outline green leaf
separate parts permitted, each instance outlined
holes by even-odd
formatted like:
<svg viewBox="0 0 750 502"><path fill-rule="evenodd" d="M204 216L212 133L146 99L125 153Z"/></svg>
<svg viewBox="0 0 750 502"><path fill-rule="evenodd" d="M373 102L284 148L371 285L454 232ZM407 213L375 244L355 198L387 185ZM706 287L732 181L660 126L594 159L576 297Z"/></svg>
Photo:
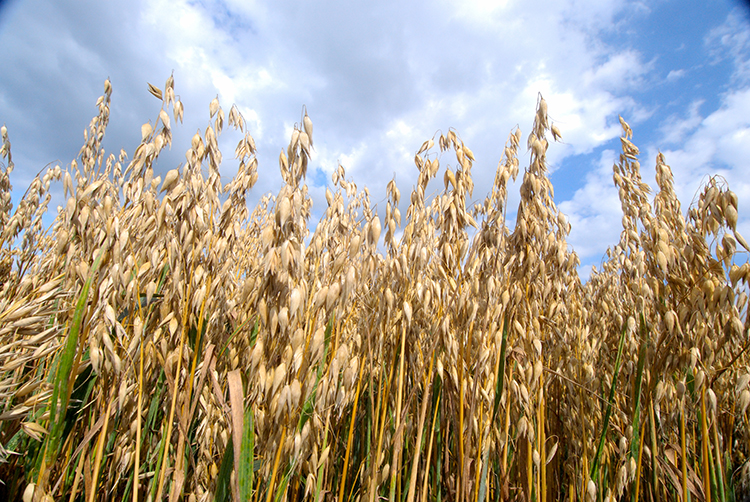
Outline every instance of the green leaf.
<svg viewBox="0 0 750 502"><path fill-rule="evenodd" d="M244 424L240 456L240 463L238 471L239 482L240 500L251 500L254 481L254 446L255 442L254 429L254 421L252 408L250 407L245 411Z"/></svg>
<svg viewBox="0 0 750 502"><path fill-rule="evenodd" d="M78 347L78 342L84 316L88 306L88 295L95 276L107 250L106 246L101 248L94 262L87 279L84 284L78 299L66 341L59 362L55 376L52 396L50 400L50 432L47 438L44 450L44 463L47 469L54 464L58 454L63 431L65 425L70 394L69 388L73 366ZM34 474L38 476L41 466L41 458L38 458Z"/></svg>
<svg viewBox="0 0 750 502"><path fill-rule="evenodd" d="M596 482L598 474L599 466L605 442L612 410L614 398L624 345L625 337L627 330L627 326L624 326L622 332L619 343L615 364L614 373L612 379L607 406L604 418L602 431L597 449L596 454L592 463L590 474L590 478Z"/></svg>
<svg viewBox="0 0 750 502"><path fill-rule="evenodd" d="M325 333L324 352L317 369L316 381L310 394L303 405L298 424L297 430L301 431L306 422L311 418L314 410L314 405L317 393L317 388L323 374L328 352L333 325L333 316L328 322Z"/></svg>
<svg viewBox="0 0 750 502"><path fill-rule="evenodd" d="M219 471L217 478L214 502L226 502L231 500L231 488L230 479L234 461L233 460L234 455L233 450L233 442L229 440Z"/></svg>
<svg viewBox="0 0 750 502"><path fill-rule="evenodd" d="M506 358L507 340L508 329L507 328L507 323L504 319L499 365L496 380L495 396L493 408L492 419L493 423L496 418L502 394L504 383L504 378Z"/></svg>

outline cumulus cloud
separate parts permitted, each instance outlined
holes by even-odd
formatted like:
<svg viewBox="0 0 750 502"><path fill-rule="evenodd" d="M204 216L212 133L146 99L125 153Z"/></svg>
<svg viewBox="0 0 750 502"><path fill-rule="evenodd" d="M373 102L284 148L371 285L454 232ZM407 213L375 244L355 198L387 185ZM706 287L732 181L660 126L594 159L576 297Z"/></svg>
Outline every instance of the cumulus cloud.
<svg viewBox="0 0 750 502"><path fill-rule="evenodd" d="M742 89L727 94L723 97L721 107L704 118L700 117L696 111L682 121L670 121L670 128L675 130L692 131L677 148L663 150L667 161L671 165L675 178L675 187L681 200L688 203L692 200L695 193L709 174L718 174L726 178L732 190L736 192L740 200L750 200L750 166L746 161L750 156L750 89ZM747 218L747 209L740 208L739 214L743 220ZM649 155L653 158L656 153L656 147L651 144Z"/></svg>
<svg viewBox="0 0 750 502"><path fill-rule="evenodd" d="M623 215L617 189L612 180L613 166L617 159L617 153L613 150L604 150L599 158L586 175L584 186L576 191L572 199L559 203L559 209L567 216L571 226L571 232L568 241L584 263L599 262L606 248L617 243L622 228L620 224Z"/></svg>
<svg viewBox="0 0 750 502"><path fill-rule="evenodd" d="M208 126L208 103L217 93L225 109L236 102L259 146L260 178L249 202L252 206L263 193L279 190L278 157L305 105L315 126L315 150L308 180L317 212L324 207L323 188L340 162L360 187L368 186L374 202L384 199L386 182L395 177L403 193L417 180L412 157L423 141L453 127L475 154L475 200L483 199L482 187L490 186L508 134L517 125L528 134L540 92L547 100L551 119L563 132L563 142L550 148L549 159L552 172L573 161L585 167L583 177L559 177L571 199L561 204L571 215L574 231L571 241L582 256L595 258L615 214L607 198L611 167L603 167L620 132L618 114L660 136L646 148L670 147L668 154L694 174L686 186L710 163L721 164L730 177L740 179L739 160L747 155L746 127L740 119L747 97L738 90L745 81L749 27L739 13L729 11L723 23L684 36L705 38L706 65L728 61L732 68L719 109L710 110L705 97L691 94L688 108L671 107L664 122L654 112L665 98L655 93L660 79L670 82L671 92L694 93L696 73L676 68L695 68L693 62L665 67L659 56L636 44L660 4L651 2L624 3L615 0L418 2L386 1L353 5L342 0L321 3L226 0L204 1L92 2L38 0L18 3L5 11L0 64L14 70L0 73L0 119L8 125L17 163L14 181L18 186L49 162L67 163L76 155L104 79L109 76L114 88L111 123L105 148L132 152L139 141L140 124L156 117L160 104L146 93L146 81L159 86L174 70L176 89L185 106L185 124L174 128L174 145L157 166L163 172L183 162L190 137ZM227 181L237 169L231 154L238 135L226 131L219 141L225 152L223 174ZM510 191L509 208L517 204L517 192ZM454 164L449 155L440 162Z"/></svg>
<svg viewBox="0 0 750 502"><path fill-rule="evenodd" d="M706 100L700 99L691 103L687 111L687 117L680 117L673 115L664 120L660 125L659 129L662 134L661 144L671 144L680 143L684 140L686 135L692 132L699 126L703 119L700 114L700 108Z"/></svg>

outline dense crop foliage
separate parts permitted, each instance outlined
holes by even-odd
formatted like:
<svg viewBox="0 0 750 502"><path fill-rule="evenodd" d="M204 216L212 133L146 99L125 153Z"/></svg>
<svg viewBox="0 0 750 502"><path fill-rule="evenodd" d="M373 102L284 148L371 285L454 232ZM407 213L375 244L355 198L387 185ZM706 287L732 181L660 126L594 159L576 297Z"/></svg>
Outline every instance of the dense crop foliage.
<svg viewBox="0 0 750 502"><path fill-rule="evenodd" d="M399 500L729 500L739 496L748 473L750 381L747 244L736 231L738 199L719 178L711 178L684 215L673 189L671 170L661 153L656 159L657 194L652 199L642 178L631 129L623 120L622 153L613 171L623 210L621 237L584 285L577 276L578 259L566 242L570 225L555 205L546 167L547 137L560 138L541 98L526 145L518 128L511 133L485 203L471 207L473 154L452 129L425 142L413 158L420 174L406 204L394 182L388 184L385 214L376 215L367 189L359 190L339 166L326 193L328 208L315 228L309 228L312 203L304 182L313 140L313 125L306 112L279 160L284 186L249 213L244 200L258 177L255 144L235 106L226 115L216 99L210 105L211 126L193 138L184 165L159 177L152 170L159 153L172 142L171 120L181 121L183 110L170 77L163 89L149 87L162 104L155 126L143 125L141 143L131 157L108 155L101 146L109 116L111 87L108 81L78 157L66 171L54 166L35 179L13 211L9 175L13 167L7 130L3 129L0 211L0 469L4 495L12 499L57 500ZM218 138L226 124L245 133L237 147L238 173L228 184L221 184ZM506 222L507 183L519 173L519 152L528 157L515 226ZM49 230L42 227L53 181L62 179L67 201ZM432 198L425 194L430 179L442 176L445 189Z"/></svg>

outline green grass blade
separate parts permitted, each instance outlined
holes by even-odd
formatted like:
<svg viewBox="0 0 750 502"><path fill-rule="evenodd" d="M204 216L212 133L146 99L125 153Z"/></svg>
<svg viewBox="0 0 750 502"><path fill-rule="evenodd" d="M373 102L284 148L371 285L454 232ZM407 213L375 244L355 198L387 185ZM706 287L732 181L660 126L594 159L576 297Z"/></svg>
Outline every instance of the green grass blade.
<svg viewBox="0 0 750 502"><path fill-rule="evenodd" d="M482 468L479 488L477 502L485 502L486 498L486 484L488 472L489 456L489 446L488 444L483 453L482 458Z"/></svg>
<svg viewBox="0 0 750 502"><path fill-rule="evenodd" d="M496 378L496 383L495 394L492 417L492 423L496 419L502 394L504 383L504 378L506 358L507 340L508 331L507 327L507 323L504 319L503 324L503 330L500 354L498 370Z"/></svg>
<svg viewBox="0 0 750 502"><path fill-rule="evenodd" d="M323 374L328 353L333 326L334 318L331 317L326 327L324 341L324 350L323 355L317 369L316 379L312 391L303 405L298 424L297 431L300 432L308 420L312 417L314 409L314 404L316 399L318 386Z"/></svg>
<svg viewBox="0 0 750 502"><path fill-rule="evenodd" d="M44 450L44 464L47 468L54 464L59 451L62 434L65 424L70 394L69 389L72 369L78 347L79 338L84 316L87 310L88 302L88 295L95 275L107 250L105 245L99 252L90 271L89 276L83 286L77 302L68 334L61 356L55 377L52 396L50 402L50 430ZM41 466L37 463L37 469Z"/></svg>
<svg viewBox="0 0 750 502"><path fill-rule="evenodd" d="M627 327L626 325L623 330L620 338L613 376L608 399L607 406L604 418L602 431L595 456L592 463L590 474L590 478L596 482L598 474L603 449L605 442L611 415L621 361Z"/></svg>
<svg viewBox="0 0 750 502"><path fill-rule="evenodd" d="M248 318L239 326L238 326L225 342L222 348L219 352L218 358L221 358L229 346L229 343L233 340L236 335L240 333L246 324L251 321L252 318ZM254 345L256 340L259 327L259 320L256 316L254 326L250 336L250 347L252 348Z"/></svg>
<svg viewBox="0 0 750 502"><path fill-rule="evenodd" d="M318 502L321 500L321 496L324 495L323 490L323 477L325 468L325 464L321 463L317 467L317 471L316 484L314 496L313 501ZM324 432L322 447L323 452L329 447L328 442L328 420L326 423L326 428Z"/></svg>
<svg viewBox="0 0 750 502"><path fill-rule="evenodd" d="M718 423L713 423L713 431L714 453L716 457L715 461L716 481L719 499L722 502L726 502L726 498L724 476L722 467L720 445L718 433ZM714 414L714 420L718 421L716 414Z"/></svg>
<svg viewBox="0 0 750 502"><path fill-rule="evenodd" d="M640 347L637 365L637 369L634 393L634 397L633 420L632 424L633 430L633 437L631 443L631 456L636 459L639 458L640 438L640 425L641 403L642 386L648 339L648 331L645 322L645 318L641 314L641 332L644 337ZM632 500L634 502L637 495L636 491L632 491Z"/></svg>
<svg viewBox="0 0 750 502"><path fill-rule="evenodd" d="M254 449L255 445L254 426L254 420L252 408L250 407L245 411L244 424L244 429L242 439L242 445L240 455L240 463L238 471L239 477L239 487L241 500L251 500L254 481Z"/></svg>
<svg viewBox="0 0 750 502"><path fill-rule="evenodd" d="M503 329L500 354L496 378L495 395L492 414L491 421L493 424L497 418L500 403L503 391L506 359L507 341L508 330L507 323L503 319ZM486 488L488 471L489 457L489 444L482 455L482 469L478 494L477 502L484 502L486 499Z"/></svg>
<svg viewBox="0 0 750 502"><path fill-rule="evenodd" d="M281 501L285 494L286 494L289 482L294 471L294 466L296 462L293 462L288 465L276 491L276 494L274 498L275 502Z"/></svg>
<svg viewBox="0 0 750 502"><path fill-rule="evenodd" d="M233 445L233 441L228 441L223 460L222 460L216 482L215 502L226 502L231 500L231 484L230 479L234 461Z"/></svg>

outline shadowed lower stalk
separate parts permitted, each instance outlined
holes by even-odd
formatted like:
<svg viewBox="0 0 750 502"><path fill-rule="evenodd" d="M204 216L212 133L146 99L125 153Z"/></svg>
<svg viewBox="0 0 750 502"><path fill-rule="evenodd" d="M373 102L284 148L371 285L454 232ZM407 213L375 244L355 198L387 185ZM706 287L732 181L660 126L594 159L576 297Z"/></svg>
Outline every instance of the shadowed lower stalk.
<svg viewBox="0 0 750 502"><path fill-rule="evenodd" d="M642 469L642 457L645 434L645 422L644 422L640 433L640 437L638 450L637 457L637 464L635 478L635 488L633 492L633 496L632 500L635 501L639 500L640 490L640 484Z"/></svg>
<svg viewBox="0 0 750 502"><path fill-rule="evenodd" d="M686 442L686 427L685 406L684 401L685 397L683 396L680 403L680 437L681 459L681 472L682 490L683 502L687 502L689 501L687 468L688 458Z"/></svg>
<svg viewBox="0 0 750 502"><path fill-rule="evenodd" d="M406 332L406 328L403 324L401 330L400 355L398 359L399 363L399 367L398 384L396 400L396 413L395 430L397 435L394 442L393 460L390 469L390 502L396 502L396 490L397 480L401 477L399 475L403 442L403 427L401 427L401 415L403 395L404 379Z"/></svg>
<svg viewBox="0 0 750 502"><path fill-rule="evenodd" d="M342 475L340 483L339 500L343 502L344 498L349 461L351 455L351 451L358 405L362 381L362 371L365 365L361 363L359 376L357 380L357 389L354 398L350 422L344 461L344 465L342 471Z"/></svg>
<svg viewBox="0 0 750 502"><path fill-rule="evenodd" d="M267 488L267 493L266 502L270 502L273 498L274 491L275 481L277 475L284 443L286 436L286 429L283 429L276 454L274 460L271 476Z"/></svg>
<svg viewBox="0 0 750 502"><path fill-rule="evenodd" d="M133 502L138 502L139 486L140 485L139 476L141 445L142 425L142 418L143 384L144 380L143 371L144 352L143 347L144 344L142 339L139 349L138 387L138 398L136 412L136 441L134 467Z"/></svg>
<svg viewBox="0 0 750 502"><path fill-rule="evenodd" d="M427 411L427 405L431 399L431 395L430 391L432 384L433 367L435 358L435 352L433 351L428 372L425 376L423 383L424 392L422 398L422 404L420 412L419 421L416 431L415 446L410 475L410 480L407 498L407 502L413 502L416 490L417 482L418 469L421 451L424 425Z"/></svg>
<svg viewBox="0 0 750 502"><path fill-rule="evenodd" d="M465 348L465 344L461 343L459 347L458 366L458 382L457 382L459 398L458 409L458 428L456 436L456 441L458 445L458 462L456 483L459 502L464 502L465 492L464 466L466 461L465 442L464 436L465 432L464 424L465 416L464 370L464 364L465 358L464 354Z"/></svg>
<svg viewBox="0 0 750 502"><path fill-rule="evenodd" d="M528 493L528 499L531 500L534 496L534 479L533 472L534 474L533 463L533 448L534 446L529 437L528 431L525 437L526 453L526 481Z"/></svg>
<svg viewBox="0 0 750 502"><path fill-rule="evenodd" d="M375 461L370 489L370 501L373 502L376 496L377 486L379 483L380 461L381 453L383 450L385 427L388 408L387 397L390 391L397 361L394 359L390 365L390 369L388 372L387 378L383 385L379 398L380 406L379 427L377 443L375 454Z"/></svg>
<svg viewBox="0 0 750 502"><path fill-rule="evenodd" d="M651 488L653 496L657 502L659 499L658 467L657 459L658 451L658 446L656 436L656 426L653 405L653 401L649 401L649 423L651 446L651 459L650 457L651 465Z"/></svg>
<svg viewBox="0 0 750 502"><path fill-rule="evenodd" d="M641 313L641 331L643 338L638 355L638 360L634 391L635 402L632 421L634 436L632 440L630 452L631 456L638 459L636 475L636 488L631 499L632 502L637 502L639 495L641 468L641 459L643 444L643 439L641 436L643 429L641 425L641 401L643 378L647 348L648 332L644 317Z"/></svg>
<svg viewBox="0 0 750 502"><path fill-rule="evenodd" d="M177 364L177 368L175 372L174 387L172 394L169 415L166 426L166 432L163 437L164 445L162 452L163 456L167 457L171 440L171 436L177 400L183 357L183 353L185 342L189 328L188 320L190 304L190 295L192 282L189 282L183 310L182 321L182 329L178 352ZM158 482L155 500L161 500L165 482L167 462L162 461L158 479Z"/></svg>
<svg viewBox="0 0 750 502"><path fill-rule="evenodd" d="M602 431L595 456L591 468L590 476L592 480L597 481L598 477L600 463L608 429L613 406L617 382L625 340L625 336L628 328L624 326L620 338L611 385L602 427Z"/></svg>
<svg viewBox="0 0 750 502"><path fill-rule="evenodd" d="M71 385L77 375L73 375L72 371L78 348L83 319L88 309L88 298L93 280L108 250L109 246L106 241L100 249L88 276L83 286L76 305L64 348L60 354L49 407L50 413L50 433L44 443L43 453L39 455L37 463L38 472L37 485L44 487L47 483L48 469L52 467L58 455L71 391Z"/></svg>
<svg viewBox="0 0 750 502"><path fill-rule="evenodd" d="M93 502L96 496L102 457L105 446L105 441L108 431L107 432L112 403L112 397L107 398L107 405L104 417L104 423L100 432L98 441L96 447L96 453L94 461L94 470L92 476L92 485L89 494L88 502Z"/></svg>
<svg viewBox="0 0 750 502"><path fill-rule="evenodd" d="M714 410L713 417L713 443L716 460L715 458L717 477L717 483L719 499L722 502L726 502L726 496L724 482L724 475L721 457L721 451L718 430L719 427L717 414Z"/></svg>
<svg viewBox="0 0 750 502"><path fill-rule="evenodd" d="M323 482L324 470L327 464L320 462L320 463L317 469L317 482L315 490L315 494L314 498L315 502L319 502L323 493ZM323 442L323 452L330 452L330 447L327 442L328 440L328 434L330 423L330 411L327 415L326 420L324 431Z"/></svg>
<svg viewBox="0 0 750 502"><path fill-rule="evenodd" d="M507 325L503 318L502 325L502 335L500 352L495 367L496 374L495 393L488 435L491 436L493 428L497 426L496 422L504 385L507 342ZM485 502L487 494L487 481L490 447L489 436L482 454L482 468L477 499L478 502ZM505 461L506 463L505 453L500 452L503 457L503 472L506 468ZM503 452L507 447L507 431L505 435L506 441L503 447Z"/></svg>
<svg viewBox="0 0 750 502"><path fill-rule="evenodd" d="M539 481L538 485L539 489L537 499L542 502L546 502L546 459L545 416L545 410L546 402L544 390L544 372L542 372L539 378L540 379L539 386L538 427L537 438L538 450L540 458L540 463L538 471Z"/></svg>
<svg viewBox="0 0 750 502"><path fill-rule="evenodd" d="M434 402L434 411L430 429L430 433L425 463L428 467L423 474L422 495L421 502L425 502L427 498L429 475L429 466L431 465L431 461L433 446L433 442L435 431L438 425L438 414L440 403L440 393L438 392ZM441 445L438 445L438 452ZM438 385L436 383L432 385Z"/></svg>
<svg viewBox="0 0 750 502"><path fill-rule="evenodd" d="M705 384L701 388L701 420L700 424L701 428L702 465L703 473L703 485L706 502L711 502L711 480L710 475L711 471L709 463L710 443L710 439L708 434L705 395Z"/></svg>

